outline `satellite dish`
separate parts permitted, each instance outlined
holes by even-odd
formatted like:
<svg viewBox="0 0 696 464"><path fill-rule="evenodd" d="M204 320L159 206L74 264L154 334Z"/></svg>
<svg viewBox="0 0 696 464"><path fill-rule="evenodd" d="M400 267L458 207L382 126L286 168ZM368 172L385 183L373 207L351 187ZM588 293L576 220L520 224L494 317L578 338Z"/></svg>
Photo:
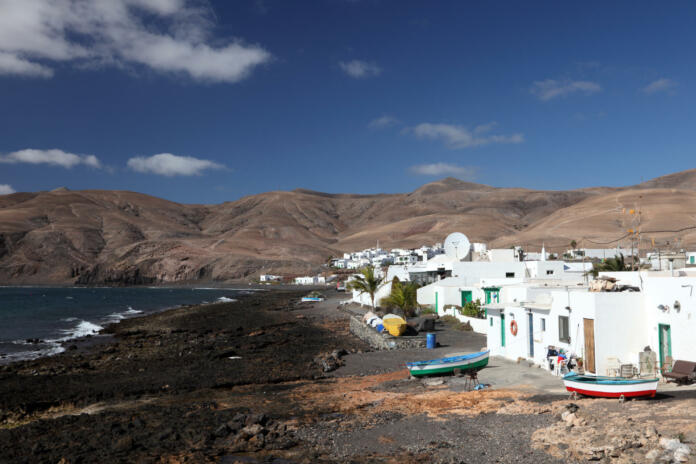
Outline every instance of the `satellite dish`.
<svg viewBox="0 0 696 464"><path fill-rule="evenodd" d="M444 248L446 256L453 258L457 260L461 260L467 257L470 251L470 242L464 234L456 232L447 236L444 244Z"/></svg>

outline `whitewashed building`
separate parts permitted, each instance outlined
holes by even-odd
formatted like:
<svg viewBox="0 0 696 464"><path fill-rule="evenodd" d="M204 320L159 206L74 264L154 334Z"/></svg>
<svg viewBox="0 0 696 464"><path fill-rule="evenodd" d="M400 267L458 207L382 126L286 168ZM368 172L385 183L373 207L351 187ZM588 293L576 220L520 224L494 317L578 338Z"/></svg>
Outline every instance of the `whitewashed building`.
<svg viewBox="0 0 696 464"><path fill-rule="evenodd" d="M261 274L259 278L260 283L261 282L278 282L282 281L282 276L273 275L267 274Z"/></svg>
<svg viewBox="0 0 696 464"><path fill-rule="evenodd" d="M296 277L293 282L297 285L326 285L326 278L323 276L303 276L301 277Z"/></svg>
<svg viewBox="0 0 696 464"><path fill-rule="evenodd" d="M587 287L570 285L544 286L527 283L501 288L500 303L487 305L488 330L488 345L492 354L513 359L524 358L545 366L547 349L551 346L582 358L586 371L602 375L615 375L617 366L624 364L639 366L639 353L648 347L657 354L658 366L669 365L669 361L678 359L696 361L696 345L693 341L693 335L696 331L696 294L692 291L696 283L696 274L681 270L675 277L668 272L625 272L600 274L618 279L618 285L632 286L638 291L606 292L590 292ZM512 334L513 321L518 333Z"/></svg>

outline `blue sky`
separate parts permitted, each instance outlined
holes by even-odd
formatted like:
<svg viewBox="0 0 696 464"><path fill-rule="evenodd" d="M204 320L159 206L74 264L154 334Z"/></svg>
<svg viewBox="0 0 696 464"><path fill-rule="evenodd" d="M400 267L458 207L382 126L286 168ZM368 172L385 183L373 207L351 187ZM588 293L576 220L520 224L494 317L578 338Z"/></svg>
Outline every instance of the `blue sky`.
<svg viewBox="0 0 696 464"><path fill-rule="evenodd" d="M114 0L103 4L73 0L0 1L0 192L46 190L61 186L77 189L128 189L187 203L216 203L270 190L305 188L330 192L405 192L447 175L496 186L565 189L602 185L624 185L694 167L694 59L696 4L685 2L562 2L436 2L372 0L260 1Z"/></svg>

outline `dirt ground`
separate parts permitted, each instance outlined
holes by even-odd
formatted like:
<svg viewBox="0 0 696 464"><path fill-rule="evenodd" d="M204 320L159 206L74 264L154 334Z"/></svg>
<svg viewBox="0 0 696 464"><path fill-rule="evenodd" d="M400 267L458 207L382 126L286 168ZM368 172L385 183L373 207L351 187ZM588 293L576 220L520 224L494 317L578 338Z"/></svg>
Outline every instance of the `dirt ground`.
<svg viewBox="0 0 696 464"><path fill-rule="evenodd" d="M348 332L347 313L338 307L338 294L323 304L299 304L299 290L281 290L246 296L238 302L183 308L125 321L109 328L110 338L54 357L0 367L0 463L182 462L298 462L442 462L463 463L647 462L696 461L674 447L696 443L696 390L667 388L657 399L622 403L614 400L581 399L570 403L559 379L538 368L494 358L478 377L490 387L480 391L466 391L463 377L411 379L403 363L458 351L476 351L486 344L483 336L469 332L453 333L438 326L438 337L445 345L435 350L374 352ZM327 359L336 370L325 373Z"/></svg>

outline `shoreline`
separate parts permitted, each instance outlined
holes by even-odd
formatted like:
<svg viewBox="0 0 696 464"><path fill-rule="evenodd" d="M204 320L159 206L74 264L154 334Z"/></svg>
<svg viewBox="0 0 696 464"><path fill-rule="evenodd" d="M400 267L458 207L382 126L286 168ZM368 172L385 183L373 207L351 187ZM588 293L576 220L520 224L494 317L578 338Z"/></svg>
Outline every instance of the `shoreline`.
<svg viewBox="0 0 696 464"><path fill-rule="evenodd" d="M658 439L682 434L684 441L696 441L696 427L685 427L696 415L696 390L661 392L662 400L633 401L620 404L614 400L578 399L572 424L563 417L569 402L559 379L526 364L493 358L478 377L491 386L480 391L467 391L464 377L449 376L410 380L403 361L429 359L451 351L477 351L486 337L476 333L455 331L438 322L435 330L443 346L433 349L375 351L348 332L348 313L337 304L344 295L331 291L322 303L300 303L304 290L252 293L234 302L179 307L128 319L107 327L104 338L92 337L84 345L55 356L0 366L0 445L5 463L62 462L228 463L245 462L329 463L512 462L525 464L583 462L590 458L619 463L647 462L646 453L659 448ZM646 427L655 427L660 433L645 436ZM332 359L333 366L327 372L326 361Z"/></svg>
<svg viewBox="0 0 696 464"><path fill-rule="evenodd" d="M44 348L33 350L28 350L0 353L0 366L23 361L35 360L55 356L64 352L71 346L77 344L83 344L91 338L103 335L111 325L120 323L126 320L158 313L179 308L201 306L223 302L227 302L227 300L218 301L221 297L214 301L189 304L177 304L151 310L135 310L129 305L127 310L100 317L102 319L115 314L118 319L95 322L82 320L82 323L93 325L100 328L97 332L84 335L80 334L74 337L68 334L59 338L41 338L30 336L24 339L27 343L20 343L16 340L8 341L3 343L21 346L44 346ZM264 286L236 287L205 287L188 285L182 286L131 286L127 287L107 286L83 286L13 285L9 286L5 285L0 288L13 289L35 289L39 288L54 289L121 289L126 288L149 289L163 289L211 291L228 291L241 292L236 297L244 296L244 292L265 292L274 290L267 288L258 288ZM277 288L280 290L294 287L286 286L286 288ZM79 330L79 325L74 330Z"/></svg>

